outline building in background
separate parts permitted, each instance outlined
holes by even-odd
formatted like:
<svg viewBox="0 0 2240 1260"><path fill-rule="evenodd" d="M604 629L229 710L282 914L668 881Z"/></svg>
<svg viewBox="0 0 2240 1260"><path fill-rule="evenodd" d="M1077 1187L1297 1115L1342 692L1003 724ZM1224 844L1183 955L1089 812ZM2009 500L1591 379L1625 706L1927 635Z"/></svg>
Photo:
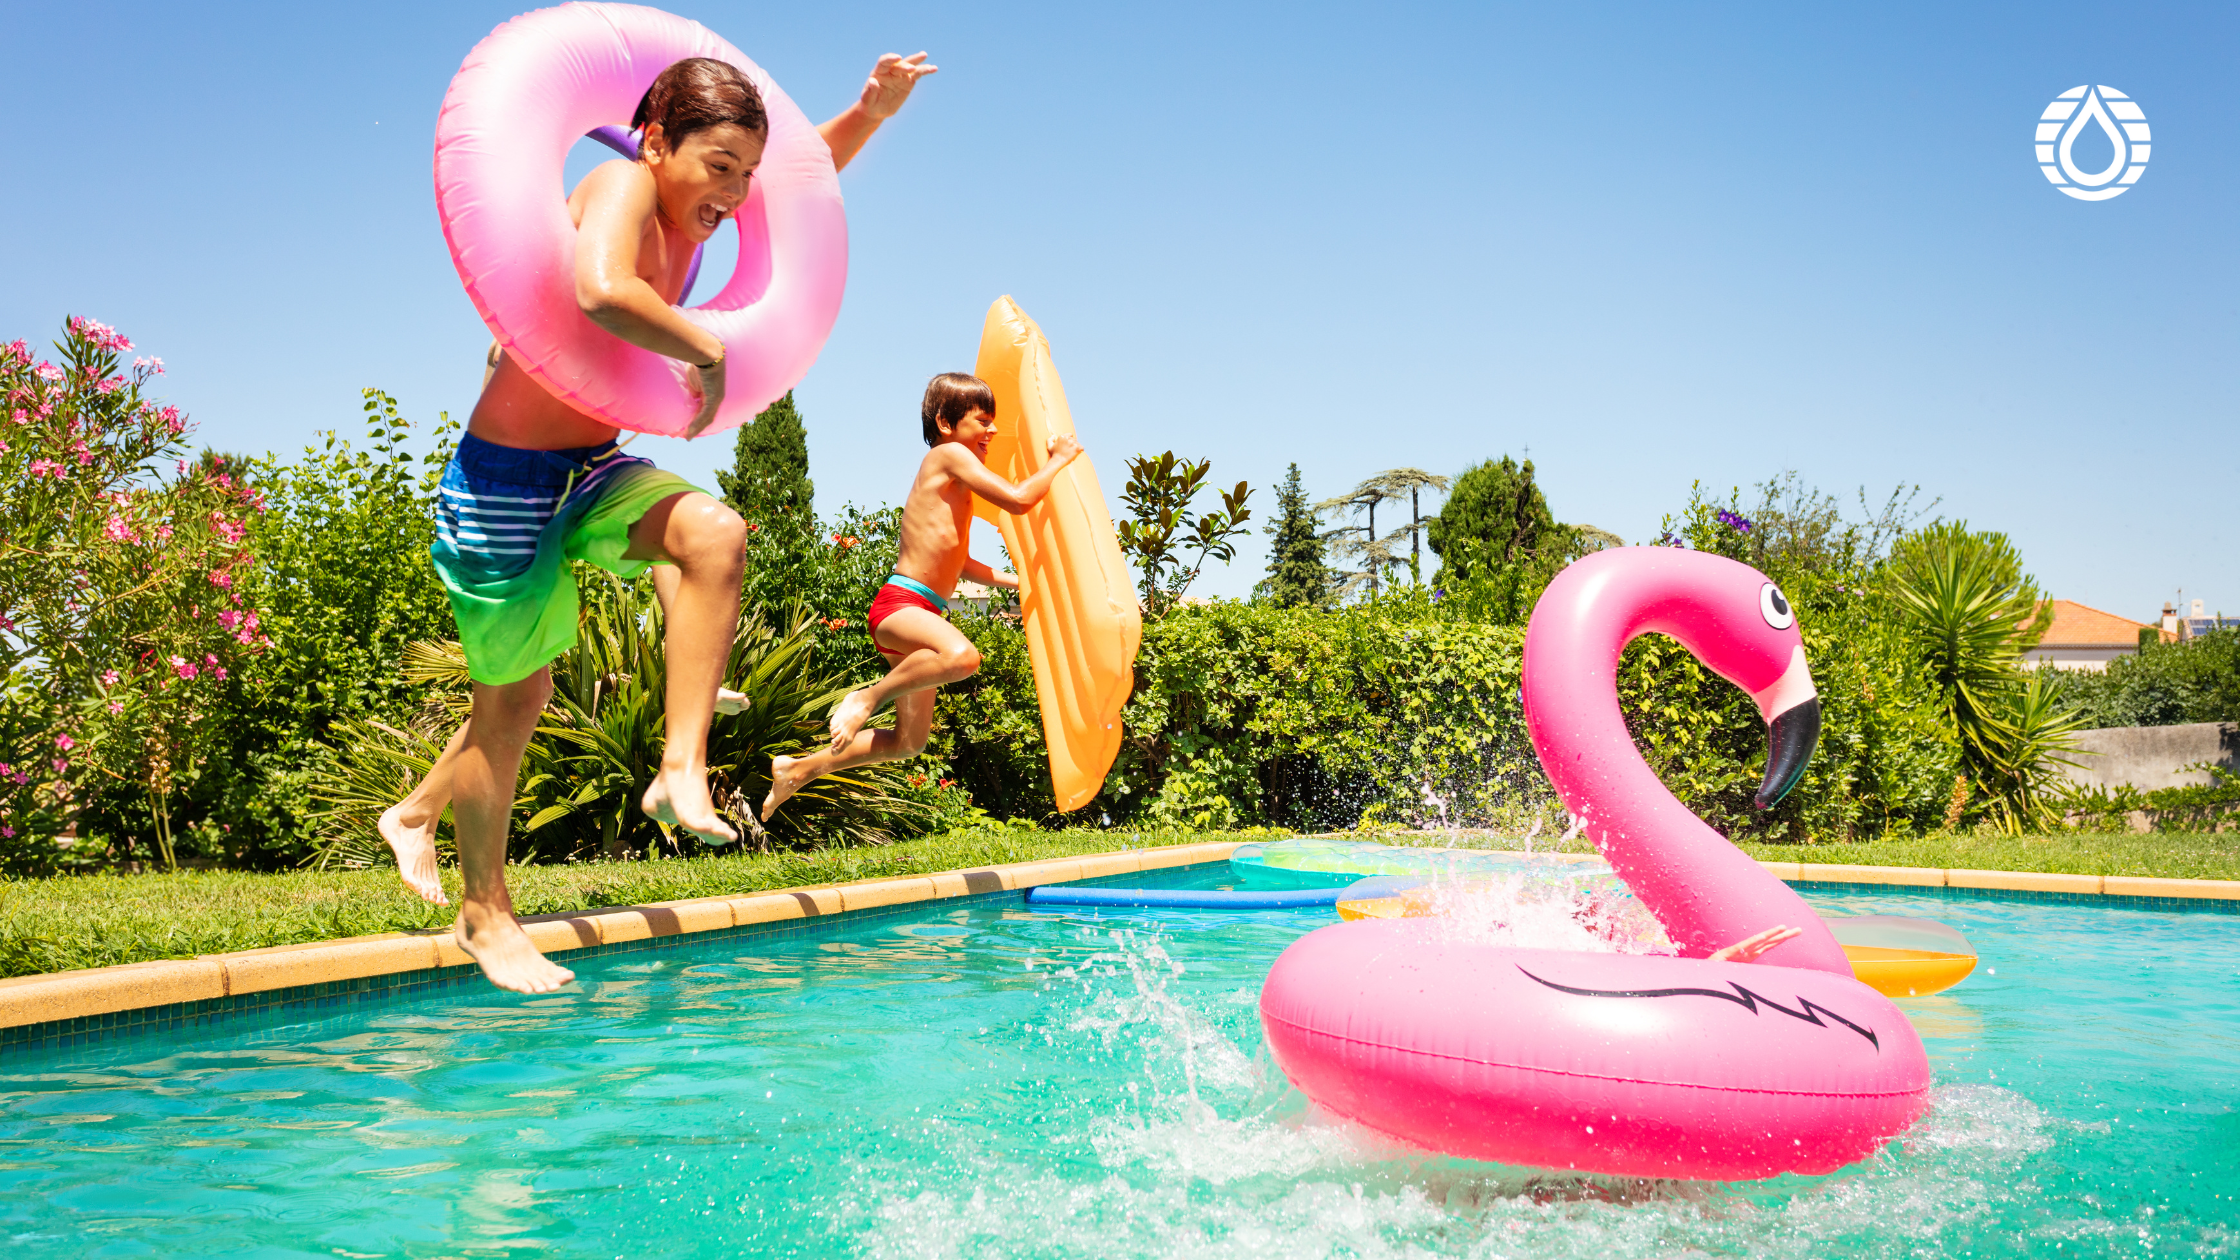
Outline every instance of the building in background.
<svg viewBox="0 0 2240 1260"><path fill-rule="evenodd" d="M2240 625L2240 617L2228 618L2220 611L2212 615L2205 612L2205 600L2195 599L2190 602L2190 614L2181 616L2174 603L2165 603L2160 626L2167 634L2173 634L2180 640L2189 640L2219 629Z"/></svg>
<svg viewBox="0 0 2240 1260"><path fill-rule="evenodd" d="M2025 668L2051 667L2100 672L2115 658L2139 653L2142 635L2153 635L2157 628L2071 601L2048 600L2054 610L2053 622L2038 644L2025 654ZM2161 636L2165 641L2176 640L2179 632L2167 629Z"/></svg>

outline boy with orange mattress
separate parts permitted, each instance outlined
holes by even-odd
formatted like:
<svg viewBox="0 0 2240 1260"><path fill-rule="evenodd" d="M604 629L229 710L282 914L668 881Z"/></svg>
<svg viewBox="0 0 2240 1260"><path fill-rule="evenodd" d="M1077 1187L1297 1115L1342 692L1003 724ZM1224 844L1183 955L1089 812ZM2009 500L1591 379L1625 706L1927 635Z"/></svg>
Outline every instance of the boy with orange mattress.
<svg viewBox="0 0 2240 1260"><path fill-rule="evenodd" d="M806 782L835 771L918 755L928 739L936 687L966 679L979 668L979 654L970 641L946 620L946 596L961 577L1016 591L1016 576L997 573L968 555L969 531L974 494L1012 515L1022 515L1046 496L1058 473L1082 453L1079 443L1070 433L1049 439L1047 463L1023 482L1013 485L985 467L988 447L997 434L994 393L976 376L945 372L929 382L920 411L924 438L930 448L905 499L897 568L872 602L867 618L875 645L890 664L886 677L843 698L830 720L831 745L806 757L774 757L771 789L760 811L764 821ZM890 699L896 706L896 724L892 730L864 730L866 721Z"/></svg>

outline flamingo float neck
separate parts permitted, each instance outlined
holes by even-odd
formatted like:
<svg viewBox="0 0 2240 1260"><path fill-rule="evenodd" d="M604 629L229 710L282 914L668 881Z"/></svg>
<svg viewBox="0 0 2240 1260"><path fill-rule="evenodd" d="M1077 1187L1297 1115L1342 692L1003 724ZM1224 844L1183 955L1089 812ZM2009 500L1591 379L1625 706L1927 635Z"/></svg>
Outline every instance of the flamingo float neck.
<svg viewBox="0 0 2240 1260"><path fill-rule="evenodd" d="M1661 923L1685 957L1699 957L1778 923L1800 928L1802 935L1762 956L1763 963L1851 974L1850 965L1830 932L1796 894L1690 811L1657 777L1635 746L1619 708L1615 683L1622 649L1641 633L1663 633L1679 641L1709 667L1754 696L1770 729L1767 775L1755 804L1769 809L1801 776L1817 736L1819 710L1793 612L1776 586L1746 565L1711 554L1674 548L1624 548L1585 557L1560 573L1537 603L1528 628L1523 667L1523 696L1529 735L1556 791L1606 860Z"/></svg>

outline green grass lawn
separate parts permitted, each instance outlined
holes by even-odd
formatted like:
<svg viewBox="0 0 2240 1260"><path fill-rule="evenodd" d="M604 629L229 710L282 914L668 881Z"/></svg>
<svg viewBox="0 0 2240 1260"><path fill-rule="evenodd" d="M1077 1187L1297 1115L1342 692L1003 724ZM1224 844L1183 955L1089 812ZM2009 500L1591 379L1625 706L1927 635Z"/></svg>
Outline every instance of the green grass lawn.
<svg viewBox="0 0 2240 1260"><path fill-rule="evenodd" d="M2185 878L2240 880L2240 831L2209 834L2149 833L2069 833L2035 836L1945 834L1850 844L1776 845L1743 844L1743 848L1757 858L1772 861Z"/></svg>
<svg viewBox="0 0 2240 1260"><path fill-rule="evenodd" d="M75 877L0 882L0 977L231 951L382 932L445 928L452 914L407 894L389 868L358 871L210 872ZM1133 847L1264 836L1083 830L1050 832L992 828L878 847L680 860L517 867L509 872L520 914L531 915L955 869ZM1853 844L1743 845L1753 856L1775 861L2133 875L2240 880L2240 832L2217 834L2068 834L2032 837L1949 835ZM1514 839L1417 834L1380 837L1390 843L1514 848ZM446 885L456 892L457 871L446 870Z"/></svg>
<svg viewBox="0 0 2240 1260"><path fill-rule="evenodd" d="M1917 867L2240 880L2240 830L2214 834L2141 833L2115 834L2071 833L2031 836L1982 835L1942 833L1921 837L1853 843L1783 844L1742 843L1739 847L1755 858L1770 861L1900 867ZM1467 847L1516 848L1515 840L1496 836L1477 838L1466 833L1463 839L1445 842ZM1442 843L1426 833L1414 833L1405 843ZM1591 852L1589 843L1576 838L1565 848Z"/></svg>

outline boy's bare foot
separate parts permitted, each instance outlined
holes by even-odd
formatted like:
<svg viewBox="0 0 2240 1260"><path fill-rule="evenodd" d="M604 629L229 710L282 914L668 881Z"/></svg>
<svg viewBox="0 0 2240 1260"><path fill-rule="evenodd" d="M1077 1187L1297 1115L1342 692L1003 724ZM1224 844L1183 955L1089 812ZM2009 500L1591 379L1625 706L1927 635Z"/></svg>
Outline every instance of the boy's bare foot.
<svg viewBox="0 0 2240 1260"><path fill-rule="evenodd" d="M532 995L556 991L575 979L573 971L551 962L540 953L511 914L503 911L483 911L475 914L463 907L454 925L454 937L460 948L479 964L490 981L499 988Z"/></svg>
<svg viewBox="0 0 2240 1260"><path fill-rule="evenodd" d="M761 820L767 822L778 808L798 790L810 777L806 771L807 758L778 756L773 758L771 788L762 805L760 812Z"/></svg>
<svg viewBox="0 0 2240 1260"><path fill-rule="evenodd" d="M741 692L719 687L715 704L715 712L722 714L737 714L743 710L748 698Z"/></svg>
<svg viewBox="0 0 2240 1260"><path fill-rule="evenodd" d="M836 706L829 722L831 737L830 749L836 755L843 753L876 709L866 687L851 692Z"/></svg>
<svg viewBox="0 0 2240 1260"><path fill-rule="evenodd" d="M655 777L641 799L641 809L649 818L670 826L683 828L710 845L726 845L738 840L736 831L723 821L709 794L705 774L682 769L663 768Z"/></svg>
<svg viewBox="0 0 2240 1260"><path fill-rule="evenodd" d="M424 826L414 827L404 823L401 803L391 807L382 814L377 825L378 831L393 851L403 883L423 899L435 905L449 905L440 882L434 841L438 817L432 817Z"/></svg>

